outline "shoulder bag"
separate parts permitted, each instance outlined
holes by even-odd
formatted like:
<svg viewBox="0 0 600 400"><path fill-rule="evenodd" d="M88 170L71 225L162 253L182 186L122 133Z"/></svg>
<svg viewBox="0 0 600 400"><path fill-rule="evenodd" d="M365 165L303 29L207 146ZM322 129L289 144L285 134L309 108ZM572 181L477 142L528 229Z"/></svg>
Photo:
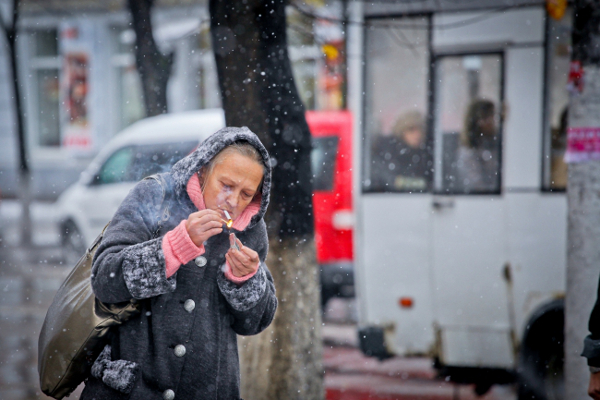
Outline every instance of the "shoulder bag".
<svg viewBox="0 0 600 400"><path fill-rule="evenodd" d="M140 304L133 299L129 302L114 304L103 303L95 298L91 285L92 261L108 224L79 261L58 290L49 308L40 333L38 345L38 370L40 378L40 386L43 393L56 399L61 399L71 393L87 378L91 366L107 342L108 334L111 328L121 324L139 313ZM154 179L159 182L162 188L162 204L154 237L158 237L162 222L168 215L168 202L164 201L168 190L163 175L154 175L145 179Z"/></svg>

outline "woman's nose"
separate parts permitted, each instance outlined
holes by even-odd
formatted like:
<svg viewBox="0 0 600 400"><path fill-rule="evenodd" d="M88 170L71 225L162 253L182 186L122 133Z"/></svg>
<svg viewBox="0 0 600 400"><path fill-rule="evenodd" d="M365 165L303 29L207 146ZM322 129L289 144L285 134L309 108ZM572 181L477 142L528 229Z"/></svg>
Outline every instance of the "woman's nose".
<svg viewBox="0 0 600 400"><path fill-rule="evenodd" d="M233 209L235 209L237 206L238 202L238 198L235 193L231 193L227 198L226 200L228 205Z"/></svg>

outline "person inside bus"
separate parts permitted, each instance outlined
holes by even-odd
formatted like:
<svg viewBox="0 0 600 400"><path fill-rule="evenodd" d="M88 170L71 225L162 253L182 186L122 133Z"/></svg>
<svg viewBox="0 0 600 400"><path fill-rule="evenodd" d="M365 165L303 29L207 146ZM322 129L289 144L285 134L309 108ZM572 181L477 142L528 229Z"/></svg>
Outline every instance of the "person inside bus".
<svg viewBox="0 0 600 400"><path fill-rule="evenodd" d="M391 135L381 136L374 142L373 151L373 164L372 184L373 188L379 190L396 190L419 191L425 190L427 186L427 179L430 174L430 162L426 146L424 123L424 119L421 113L417 111L410 111L401 115L396 121Z"/></svg>
<svg viewBox="0 0 600 400"><path fill-rule="evenodd" d="M485 99L476 99L468 107L460 140L457 159L457 183L456 188L460 191L467 193L476 193L495 192L499 191L500 143L496 121L495 106L493 102Z"/></svg>
<svg viewBox="0 0 600 400"><path fill-rule="evenodd" d="M565 189L567 184L567 179L568 175L567 164L564 160L564 157L566 149L566 144L568 120L568 108L565 106L561 112L558 126L551 126L551 175L550 188L555 189Z"/></svg>

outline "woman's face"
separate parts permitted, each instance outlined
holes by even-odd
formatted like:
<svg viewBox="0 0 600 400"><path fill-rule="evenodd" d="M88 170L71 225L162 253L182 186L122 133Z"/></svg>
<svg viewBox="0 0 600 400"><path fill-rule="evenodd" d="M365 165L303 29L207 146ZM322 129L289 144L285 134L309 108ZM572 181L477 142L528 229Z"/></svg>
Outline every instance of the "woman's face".
<svg viewBox="0 0 600 400"><path fill-rule="evenodd" d="M222 210L227 210L233 219L238 217L252 200L256 193L263 177L263 167L252 159L236 152L232 152L224 154L214 167L211 173L206 176L202 175L201 180L204 180L204 186L203 195L206 208L218 211L223 215Z"/></svg>
<svg viewBox="0 0 600 400"><path fill-rule="evenodd" d="M493 113L491 114L479 119L478 124L480 129L483 134L483 136L492 137L496 134L496 125L495 116Z"/></svg>
<svg viewBox="0 0 600 400"><path fill-rule="evenodd" d="M423 139L423 132L417 127L413 127L408 129L403 132L403 138L406 144L413 148L418 148L422 145Z"/></svg>

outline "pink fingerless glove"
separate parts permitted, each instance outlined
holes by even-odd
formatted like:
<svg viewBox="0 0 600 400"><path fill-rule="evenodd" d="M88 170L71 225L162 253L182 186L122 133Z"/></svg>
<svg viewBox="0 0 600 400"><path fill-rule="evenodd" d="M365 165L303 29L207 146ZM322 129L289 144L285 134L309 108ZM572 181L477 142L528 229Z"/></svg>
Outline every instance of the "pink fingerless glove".
<svg viewBox="0 0 600 400"><path fill-rule="evenodd" d="M166 277L169 278L177 272L181 265L187 264L188 262L205 253L205 246L196 246L189 236L186 227L187 220L183 220L177 227L167 233L163 238L162 247L165 259L166 269ZM226 262L224 274L227 279L239 285L240 285L255 275L258 269L259 265L257 265L257 270L250 274L240 277L236 277L231 271L230 265Z"/></svg>
<svg viewBox="0 0 600 400"><path fill-rule="evenodd" d="M257 269L253 272L244 276L240 277L236 277L231 271L231 268L228 262L226 261L224 274L226 278L232 282L237 283L235 284L240 285L242 284L254 276L257 272L260 265L260 261L258 262Z"/></svg>
<svg viewBox="0 0 600 400"><path fill-rule="evenodd" d="M196 246L187 232L186 225L187 220L183 220L177 227L165 234L162 243L162 247L165 259L166 269L166 276L168 278L175 274L181 265L187 264L190 261L203 254L205 251L204 245Z"/></svg>

